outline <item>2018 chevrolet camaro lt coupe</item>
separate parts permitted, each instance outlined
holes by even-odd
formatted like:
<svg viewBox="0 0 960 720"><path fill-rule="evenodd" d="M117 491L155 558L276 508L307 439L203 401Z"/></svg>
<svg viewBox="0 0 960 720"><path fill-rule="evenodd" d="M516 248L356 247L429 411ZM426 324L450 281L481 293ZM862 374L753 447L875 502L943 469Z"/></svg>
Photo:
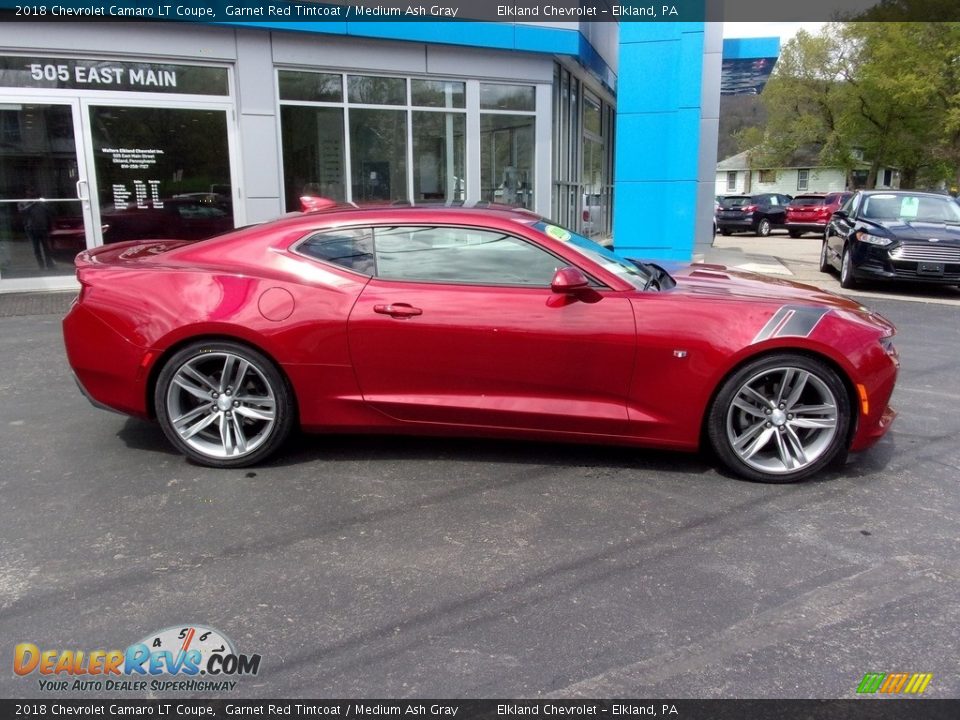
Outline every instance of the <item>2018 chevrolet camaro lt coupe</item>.
<svg viewBox="0 0 960 720"><path fill-rule="evenodd" d="M627 259L526 211L492 208L382 207L337 209L295 215L198 242L150 241L119 243L81 253L76 262L81 291L63 323L68 358L82 389L95 404L144 418L156 418L172 444L197 463L219 467L250 466L275 452L292 430L486 436L621 444L690 450L707 447L732 471L751 480L783 482L804 478L879 440L894 418L888 405L898 368L891 323L854 302L810 287L706 265L689 265L672 270Z"/></svg>

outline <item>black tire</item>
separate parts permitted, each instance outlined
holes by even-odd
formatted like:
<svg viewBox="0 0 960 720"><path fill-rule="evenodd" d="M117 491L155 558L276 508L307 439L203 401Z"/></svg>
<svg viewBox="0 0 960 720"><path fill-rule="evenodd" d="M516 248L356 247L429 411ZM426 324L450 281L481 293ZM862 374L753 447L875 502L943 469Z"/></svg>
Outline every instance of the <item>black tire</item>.
<svg viewBox="0 0 960 720"><path fill-rule="evenodd" d="M748 362L725 381L710 408L707 421L707 436L717 457L732 472L748 480L767 483L788 483L805 479L846 459L852 414L848 393L838 373L824 362L808 356L791 353L777 353ZM753 395L740 394L747 386L772 402L769 407L752 400ZM803 408L821 405L833 407L834 411L816 411L810 415ZM792 397L790 378L800 386L799 395ZM777 404L781 385L786 385L781 405ZM756 412L744 412L744 397ZM820 422L824 427L810 427L815 422ZM796 415L789 413L790 408L797 408ZM802 451L797 453L794 438ZM734 443L742 445L739 451Z"/></svg>
<svg viewBox="0 0 960 720"><path fill-rule="evenodd" d="M247 467L262 461L277 451L289 436L295 422L296 406L288 381L267 356L248 346L230 341L202 341L187 346L170 357L159 374L154 392L154 400L158 420L167 438L179 451L200 465L221 468Z"/></svg>
<svg viewBox="0 0 960 720"><path fill-rule="evenodd" d="M788 233L790 237L796 239L800 238L803 234L802 232L794 230L788 230Z"/></svg>
<svg viewBox="0 0 960 720"><path fill-rule="evenodd" d="M853 289L857 287L858 283L854 275L849 247L846 244L843 249L841 257L840 284L843 289Z"/></svg>
<svg viewBox="0 0 960 720"><path fill-rule="evenodd" d="M822 243L822 244L819 262L819 270L824 273L829 273L832 271L832 267L829 261L828 252L828 246L825 238Z"/></svg>
<svg viewBox="0 0 960 720"><path fill-rule="evenodd" d="M756 234L761 237L766 237L770 235L772 228L770 221L766 218L761 218L758 223L756 231Z"/></svg>
<svg viewBox="0 0 960 720"><path fill-rule="evenodd" d="M732 233L732 231L725 229L721 229L719 233L723 236L730 236Z"/></svg>

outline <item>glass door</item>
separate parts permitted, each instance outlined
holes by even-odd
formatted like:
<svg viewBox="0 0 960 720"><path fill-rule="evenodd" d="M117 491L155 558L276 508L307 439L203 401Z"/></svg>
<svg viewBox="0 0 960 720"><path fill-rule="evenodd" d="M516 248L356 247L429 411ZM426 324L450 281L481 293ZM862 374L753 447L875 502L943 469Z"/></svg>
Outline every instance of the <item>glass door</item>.
<svg viewBox="0 0 960 720"><path fill-rule="evenodd" d="M93 238L87 180L82 152L78 151L79 103L28 98L22 102L4 96L0 102L0 289L68 288L75 286L73 259L78 252L92 246Z"/></svg>

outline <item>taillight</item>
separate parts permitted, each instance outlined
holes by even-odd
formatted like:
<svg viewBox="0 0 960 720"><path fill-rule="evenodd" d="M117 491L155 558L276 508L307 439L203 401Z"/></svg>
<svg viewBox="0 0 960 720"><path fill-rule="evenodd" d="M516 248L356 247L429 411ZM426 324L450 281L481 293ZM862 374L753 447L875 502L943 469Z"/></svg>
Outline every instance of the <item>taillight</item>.
<svg viewBox="0 0 960 720"><path fill-rule="evenodd" d="M744 212L748 212L747 213L756 211L758 206L754 205L747 205L749 206L744 206L740 209Z"/></svg>

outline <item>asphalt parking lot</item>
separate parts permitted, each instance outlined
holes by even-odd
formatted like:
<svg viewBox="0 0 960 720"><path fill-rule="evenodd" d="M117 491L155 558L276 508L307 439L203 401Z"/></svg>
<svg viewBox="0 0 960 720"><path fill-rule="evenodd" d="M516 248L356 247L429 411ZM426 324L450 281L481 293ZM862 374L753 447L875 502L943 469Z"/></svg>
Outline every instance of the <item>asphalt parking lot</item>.
<svg viewBox="0 0 960 720"><path fill-rule="evenodd" d="M851 697L866 672L931 672L927 697L960 697L955 648L960 647L960 319L953 303L907 301L887 294L863 300L898 324L902 371L894 402L901 413L892 431L874 450L852 457L844 469L803 485L767 486L731 479L702 457L624 449L461 440L345 437L299 437L278 461L250 470L219 471L196 467L172 452L157 426L94 409L73 385L62 349L57 300L0 318L0 439L3 455L0 483L0 633L5 670L0 675L0 697L39 697L36 676L18 677L10 670L14 643L33 642L42 648L121 649L162 628L198 623L222 630L241 652L262 654L260 674L239 680L234 697Z"/></svg>

